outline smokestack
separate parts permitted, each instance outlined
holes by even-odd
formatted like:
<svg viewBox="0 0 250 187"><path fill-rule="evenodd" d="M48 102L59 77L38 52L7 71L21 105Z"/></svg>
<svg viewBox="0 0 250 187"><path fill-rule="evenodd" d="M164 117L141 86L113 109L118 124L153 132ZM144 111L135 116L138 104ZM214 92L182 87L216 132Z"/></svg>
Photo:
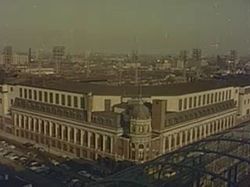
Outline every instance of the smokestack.
<svg viewBox="0 0 250 187"><path fill-rule="evenodd" d="M32 50L33 49L29 48L28 56L28 60L29 64L31 63L32 55L31 56Z"/></svg>

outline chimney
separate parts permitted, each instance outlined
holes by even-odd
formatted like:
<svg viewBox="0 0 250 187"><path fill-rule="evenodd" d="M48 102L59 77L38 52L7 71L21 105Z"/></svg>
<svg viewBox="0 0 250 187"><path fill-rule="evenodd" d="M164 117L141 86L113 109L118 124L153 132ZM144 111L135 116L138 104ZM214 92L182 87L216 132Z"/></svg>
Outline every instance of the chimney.
<svg viewBox="0 0 250 187"><path fill-rule="evenodd" d="M167 108L167 100L153 100L152 111L152 130L156 131L160 131L164 129L165 125L165 120Z"/></svg>

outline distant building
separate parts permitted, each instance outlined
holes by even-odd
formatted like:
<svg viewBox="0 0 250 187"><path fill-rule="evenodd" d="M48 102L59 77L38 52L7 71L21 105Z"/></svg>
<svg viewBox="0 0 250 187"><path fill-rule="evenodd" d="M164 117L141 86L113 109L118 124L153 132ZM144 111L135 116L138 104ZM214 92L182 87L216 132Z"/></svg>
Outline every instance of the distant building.
<svg viewBox="0 0 250 187"><path fill-rule="evenodd" d="M192 61L194 62L196 69L196 77L199 79L201 75L201 67L202 53L201 49L193 49L192 56Z"/></svg>
<svg viewBox="0 0 250 187"><path fill-rule="evenodd" d="M33 67L35 68L30 67L28 68L23 69L23 73L24 72L36 75L48 75L55 74L55 72L54 68L50 68L50 67L45 68L43 67L39 68Z"/></svg>
<svg viewBox="0 0 250 187"><path fill-rule="evenodd" d="M15 53L12 51L12 47L10 46L6 46L8 47L5 47L1 55L0 56L0 62L1 62L0 64L2 64L6 67L20 65L27 65L29 61L29 59L28 54L24 53Z"/></svg>
<svg viewBox="0 0 250 187"><path fill-rule="evenodd" d="M156 70L163 70L170 69L172 66L171 62L168 60L160 60L156 62L155 66Z"/></svg>
<svg viewBox="0 0 250 187"><path fill-rule="evenodd" d="M4 48L2 53L3 57L3 64L6 66L8 66L12 64L13 60L13 51L11 46L7 46L5 47Z"/></svg>
<svg viewBox="0 0 250 187"><path fill-rule="evenodd" d="M193 60L198 62L199 61L201 60L202 53L201 49L195 48L197 49L193 49L192 54L192 58Z"/></svg>
<svg viewBox="0 0 250 187"><path fill-rule="evenodd" d="M56 67L56 73L60 73L61 69L61 65L65 59L66 58L65 53L65 47L63 46L55 46L53 49L52 54L53 52L53 63L55 63Z"/></svg>
<svg viewBox="0 0 250 187"><path fill-rule="evenodd" d="M230 57L229 57L232 62L236 62L237 58L238 58L237 51L235 50L231 50L230 53Z"/></svg>
<svg viewBox="0 0 250 187"><path fill-rule="evenodd" d="M238 58L237 51L235 50L231 50L229 54L228 65L228 70L232 72L230 73L235 73L236 71L236 66L238 62Z"/></svg>
<svg viewBox="0 0 250 187"><path fill-rule="evenodd" d="M182 61L186 62L188 58L188 52L186 50L182 50L181 52L180 50L180 54L179 59Z"/></svg>
<svg viewBox="0 0 250 187"><path fill-rule="evenodd" d="M28 62L29 64L33 62L34 60L32 57L32 50L33 49L29 48L28 55Z"/></svg>
<svg viewBox="0 0 250 187"><path fill-rule="evenodd" d="M177 60L177 69L183 70L185 66L185 62L181 60Z"/></svg>
<svg viewBox="0 0 250 187"><path fill-rule="evenodd" d="M17 53L13 54L13 60L12 64L15 65L27 65L29 61L29 57L28 54L24 53Z"/></svg>

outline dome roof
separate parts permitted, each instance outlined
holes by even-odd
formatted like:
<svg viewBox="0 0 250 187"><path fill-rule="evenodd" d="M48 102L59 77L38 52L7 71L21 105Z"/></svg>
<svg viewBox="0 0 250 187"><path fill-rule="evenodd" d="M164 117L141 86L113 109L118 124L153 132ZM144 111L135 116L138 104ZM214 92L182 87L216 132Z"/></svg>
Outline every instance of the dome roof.
<svg viewBox="0 0 250 187"><path fill-rule="evenodd" d="M148 108L144 105L142 101L138 101L140 102L133 104L131 112L131 117L134 119L145 120L150 118L151 116Z"/></svg>

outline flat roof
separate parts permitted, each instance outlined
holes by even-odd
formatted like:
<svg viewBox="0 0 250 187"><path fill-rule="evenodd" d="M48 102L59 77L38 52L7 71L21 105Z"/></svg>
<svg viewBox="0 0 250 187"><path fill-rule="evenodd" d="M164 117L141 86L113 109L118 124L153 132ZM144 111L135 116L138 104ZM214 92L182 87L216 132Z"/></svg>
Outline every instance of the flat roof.
<svg viewBox="0 0 250 187"><path fill-rule="evenodd" d="M27 80L19 81L15 83L9 82L11 84L15 84L25 86L55 90L62 91L77 93L83 94L84 93L90 93L90 92L94 95L109 95L120 96L118 95L125 96L138 96L139 91L138 87L125 85L123 86L113 86L102 84L97 84L84 82L80 82L68 80L58 79L52 80L54 79L35 79L31 80ZM184 83L154 86L142 86L141 89L142 96L172 96L181 95L198 92L234 86L245 86L250 85L250 76L241 76L237 77L230 77L223 79L200 81Z"/></svg>

